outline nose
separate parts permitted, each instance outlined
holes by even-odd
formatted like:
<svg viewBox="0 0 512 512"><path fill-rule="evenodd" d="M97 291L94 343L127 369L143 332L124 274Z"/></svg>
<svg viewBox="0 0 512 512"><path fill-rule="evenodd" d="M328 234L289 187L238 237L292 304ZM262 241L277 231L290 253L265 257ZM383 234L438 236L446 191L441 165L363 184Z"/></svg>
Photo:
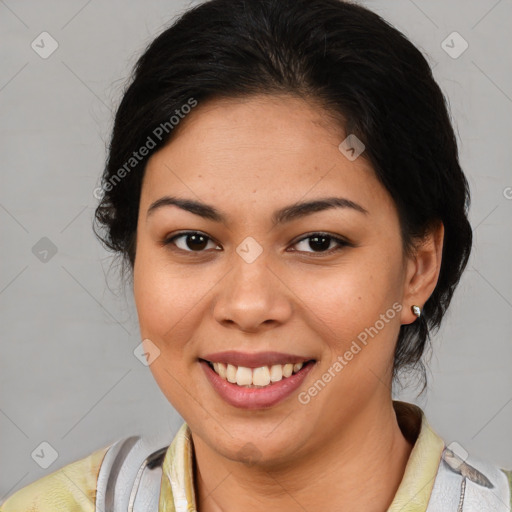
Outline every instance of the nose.
<svg viewBox="0 0 512 512"><path fill-rule="evenodd" d="M279 276L276 271L268 266L265 258L261 256L254 262L248 263L236 255L232 269L221 283L215 302L213 312L215 320L225 327L235 328L245 332L259 332L267 329L274 328L287 322L292 313L292 293L284 282L283 276Z"/></svg>

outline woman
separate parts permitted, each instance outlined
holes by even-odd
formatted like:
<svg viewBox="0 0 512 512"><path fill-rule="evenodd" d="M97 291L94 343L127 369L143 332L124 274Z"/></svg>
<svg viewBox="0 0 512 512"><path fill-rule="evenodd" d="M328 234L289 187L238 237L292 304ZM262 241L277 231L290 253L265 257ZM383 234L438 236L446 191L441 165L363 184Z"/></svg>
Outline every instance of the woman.
<svg viewBox="0 0 512 512"><path fill-rule="evenodd" d="M131 277L146 360L161 390L185 421L169 447L135 437L122 439L18 491L3 503L1 511L37 510L236 511L241 510L510 511L510 473L467 454L458 444L447 445L430 427L420 407L391 399L391 384L403 370L418 369L424 380L421 358L431 332L439 326L470 255L472 234L467 217L470 191L459 164L456 141L443 97L422 54L399 32L366 8L336 0L212 0L187 11L174 25L156 38L140 59L117 112L96 220L106 233L98 235L108 248L121 254Z"/></svg>

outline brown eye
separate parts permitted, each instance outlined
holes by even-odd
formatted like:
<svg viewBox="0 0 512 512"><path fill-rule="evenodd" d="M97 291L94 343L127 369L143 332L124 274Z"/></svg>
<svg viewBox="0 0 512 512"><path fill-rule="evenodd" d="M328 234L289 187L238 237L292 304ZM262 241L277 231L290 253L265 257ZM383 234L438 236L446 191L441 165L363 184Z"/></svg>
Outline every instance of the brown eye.
<svg viewBox="0 0 512 512"><path fill-rule="evenodd" d="M295 243L294 245L303 244L303 247L312 249L312 251L308 251L304 249L298 252L327 253L335 252L346 246L351 246L348 242L338 237L324 233L313 233ZM333 248L330 247L333 242L335 244Z"/></svg>
<svg viewBox="0 0 512 512"><path fill-rule="evenodd" d="M173 244L181 250L188 252L203 252L207 248L208 240L212 242L214 248L218 247L211 238L200 232L192 232L185 232L174 236L164 241L164 245Z"/></svg>

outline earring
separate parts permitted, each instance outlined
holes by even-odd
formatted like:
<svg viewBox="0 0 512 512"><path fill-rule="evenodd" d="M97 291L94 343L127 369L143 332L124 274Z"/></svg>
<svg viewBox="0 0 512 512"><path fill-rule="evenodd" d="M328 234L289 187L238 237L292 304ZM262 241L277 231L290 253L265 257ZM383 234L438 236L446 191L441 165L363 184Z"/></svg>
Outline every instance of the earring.
<svg viewBox="0 0 512 512"><path fill-rule="evenodd" d="M421 308L419 307L420 306L415 305L411 306L411 309L414 315L415 315L419 318L421 315Z"/></svg>

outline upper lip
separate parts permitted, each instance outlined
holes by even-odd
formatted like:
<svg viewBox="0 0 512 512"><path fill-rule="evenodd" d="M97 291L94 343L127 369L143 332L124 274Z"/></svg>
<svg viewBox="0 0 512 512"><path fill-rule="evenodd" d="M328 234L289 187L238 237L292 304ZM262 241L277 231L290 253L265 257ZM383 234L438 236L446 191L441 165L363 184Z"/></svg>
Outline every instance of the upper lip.
<svg viewBox="0 0 512 512"><path fill-rule="evenodd" d="M302 363L310 360L313 358L271 351L254 353L248 353L236 351L225 351L221 352L206 354L200 358L208 361L229 364L236 366L241 366L251 368L256 368L264 366L270 366L278 364L297 363Z"/></svg>

